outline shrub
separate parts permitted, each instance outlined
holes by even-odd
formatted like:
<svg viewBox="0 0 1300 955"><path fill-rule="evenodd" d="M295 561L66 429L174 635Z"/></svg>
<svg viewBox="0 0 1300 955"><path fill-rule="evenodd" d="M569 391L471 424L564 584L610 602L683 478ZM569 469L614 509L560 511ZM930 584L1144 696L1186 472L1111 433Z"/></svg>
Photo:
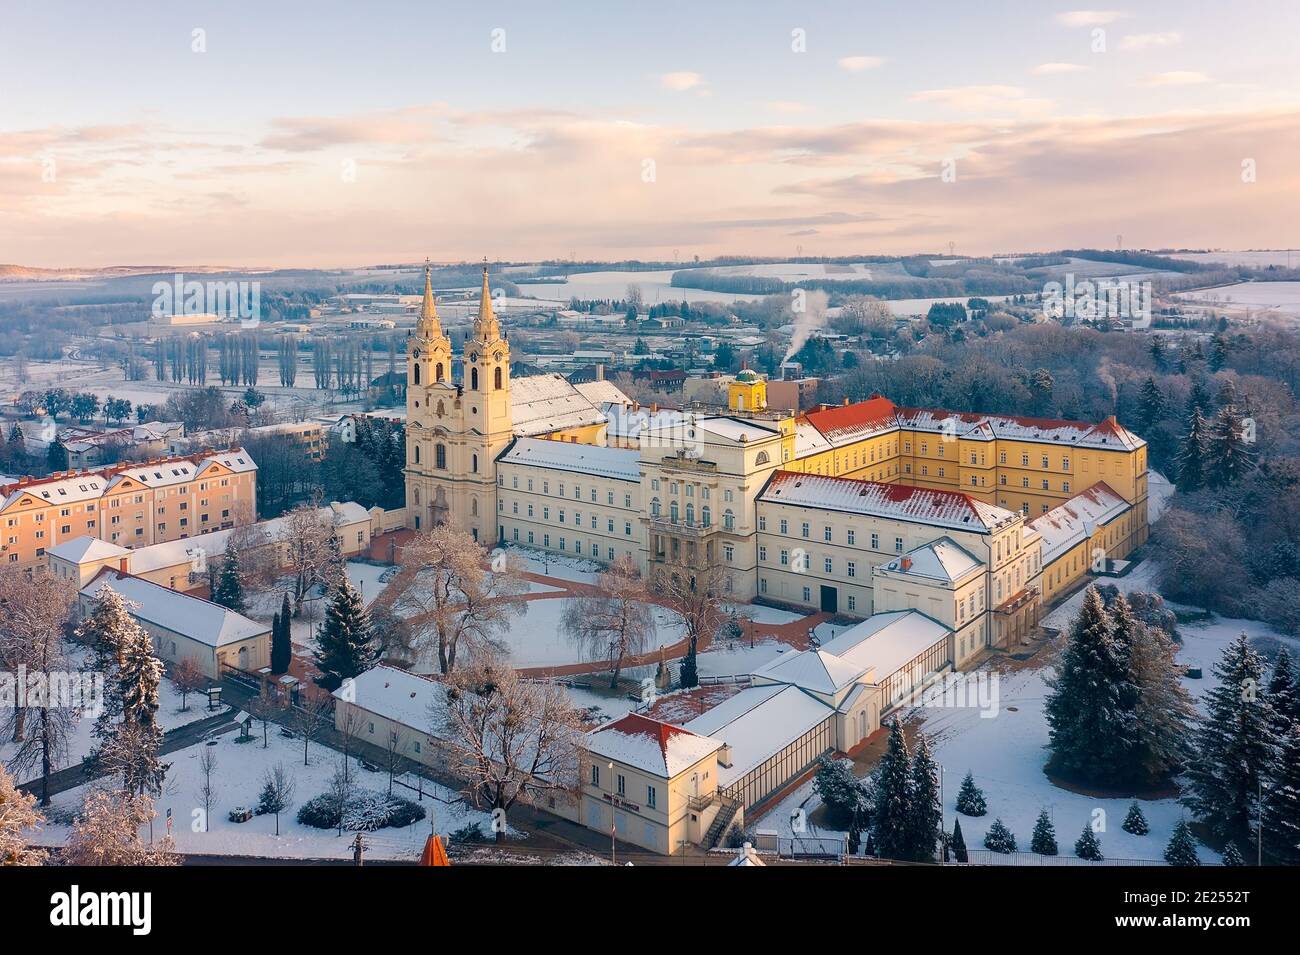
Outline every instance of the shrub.
<svg viewBox="0 0 1300 955"><path fill-rule="evenodd" d="M409 800L377 791L360 790L349 796L343 810L343 828L349 831L373 831L383 828L408 826L424 818L426 814L424 808ZM332 793L324 793L306 802L300 807L297 817L298 823L320 829L338 828L340 823L337 799Z"/></svg>
<svg viewBox="0 0 1300 955"><path fill-rule="evenodd" d="M1014 835L998 817L990 827L984 839L984 846L991 851L1007 854L1017 852L1017 847Z"/></svg>

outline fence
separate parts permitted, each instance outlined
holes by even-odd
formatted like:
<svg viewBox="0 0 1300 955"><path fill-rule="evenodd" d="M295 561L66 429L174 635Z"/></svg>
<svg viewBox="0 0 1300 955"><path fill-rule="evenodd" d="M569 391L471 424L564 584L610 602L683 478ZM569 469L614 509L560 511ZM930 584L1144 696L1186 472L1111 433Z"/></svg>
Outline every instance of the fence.
<svg viewBox="0 0 1300 955"><path fill-rule="evenodd" d="M822 837L818 836L794 837L781 836L771 831L759 830L754 837L754 848L761 852L774 852L783 858L839 858L848 850L845 837Z"/></svg>

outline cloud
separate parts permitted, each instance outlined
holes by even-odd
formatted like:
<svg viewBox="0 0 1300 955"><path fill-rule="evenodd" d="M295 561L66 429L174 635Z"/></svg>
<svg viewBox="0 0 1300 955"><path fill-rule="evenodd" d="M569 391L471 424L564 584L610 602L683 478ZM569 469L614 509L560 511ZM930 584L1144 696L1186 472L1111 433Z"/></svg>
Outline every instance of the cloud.
<svg viewBox="0 0 1300 955"><path fill-rule="evenodd" d="M1181 43L1182 37L1178 31L1156 33L1131 34L1121 37L1120 48L1127 51L1140 51L1148 49L1172 46Z"/></svg>
<svg viewBox="0 0 1300 955"><path fill-rule="evenodd" d="M433 142L441 138L434 131L436 122L448 118L449 111L445 106L428 105L339 117L280 117L271 122L272 131L259 142L264 148L292 151L309 151L344 145L367 144L410 145Z"/></svg>
<svg viewBox="0 0 1300 955"><path fill-rule="evenodd" d="M954 110L985 113L990 112L1009 112L1018 114L1041 113L1051 108L1051 100L1027 97L1024 90L1018 87L1003 85L974 85L970 86L926 90L913 93L910 99L914 102L934 103Z"/></svg>
<svg viewBox="0 0 1300 955"><path fill-rule="evenodd" d="M1074 73L1088 71L1090 67L1079 64L1064 62L1049 62L1037 65L1030 72L1036 75L1054 75Z"/></svg>
<svg viewBox="0 0 1300 955"><path fill-rule="evenodd" d="M884 58L877 56L856 55L843 57L838 60L838 65L843 69L850 72L859 72L880 67L885 63Z"/></svg>
<svg viewBox="0 0 1300 955"><path fill-rule="evenodd" d="M1077 10L1059 13L1056 18L1058 22L1068 27L1091 27L1107 25L1129 16L1128 12L1111 10Z"/></svg>
<svg viewBox="0 0 1300 955"><path fill-rule="evenodd" d="M793 113L802 113L808 111L809 107L803 103L795 101L770 101L764 104L765 108L770 112L790 114Z"/></svg>
<svg viewBox="0 0 1300 955"><path fill-rule="evenodd" d="M675 91L682 92L699 87L703 81L701 75L695 72L685 71L665 73L660 78L660 84L663 88Z"/></svg>
<svg viewBox="0 0 1300 955"><path fill-rule="evenodd" d="M1152 75L1144 80L1144 85L1153 87L1198 85L1209 82L1210 78L1206 74L1196 71L1169 71Z"/></svg>

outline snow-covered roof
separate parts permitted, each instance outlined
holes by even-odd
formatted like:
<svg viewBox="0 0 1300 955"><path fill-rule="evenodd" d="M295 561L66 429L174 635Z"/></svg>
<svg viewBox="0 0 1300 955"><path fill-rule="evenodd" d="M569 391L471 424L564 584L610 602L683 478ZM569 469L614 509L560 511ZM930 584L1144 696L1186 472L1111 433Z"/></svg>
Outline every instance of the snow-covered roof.
<svg viewBox="0 0 1300 955"><path fill-rule="evenodd" d="M1099 423L1056 419L1043 419L1020 416L954 412L940 409L897 408L897 417L900 425L909 429L951 434L959 438L996 438L1070 445L1085 447L1133 450L1144 445L1144 441L1118 423L1112 415Z"/></svg>
<svg viewBox="0 0 1300 955"><path fill-rule="evenodd" d="M597 380L573 384L574 389L594 406L598 407L606 403L621 405L625 406L633 402L612 382L606 379Z"/></svg>
<svg viewBox="0 0 1300 955"><path fill-rule="evenodd" d="M598 406L601 402L617 401L632 403L610 382L600 382L601 388L587 388L592 397L557 373L512 378L510 382L510 397L514 433L521 435L535 435L557 430L604 423L606 418Z"/></svg>
<svg viewBox="0 0 1300 955"><path fill-rule="evenodd" d="M823 648L782 654L754 671L753 676L801 687L813 693L831 694L851 684L867 673L867 668L841 658Z"/></svg>
<svg viewBox="0 0 1300 955"><path fill-rule="evenodd" d="M601 404L601 410L608 418L608 435L635 439L639 439L642 432L651 429L671 428L680 431L690 420L691 414L675 409L653 409L643 406L628 406L620 403L606 402Z"/></svg>
<svg viewBox="0 0 1300 955"><path fill-rule="evenodd" d="M730 747L730 766L719 765L717 771L718 786L724 787L736 782L834 714L831 707L793 685L764 685L743 690L686 724L686 729L721 741Z"/></svg>
<svg viewBox="0 0 1300 955"><path fill-rule="evenodd" d="M660 778L671 779L717 751L723 745L720 741L703 736L684 728L637 714L628 714L587 734L586 747L590 753L643 771Z"/></svg>
<svg viewBox="0 0 1300 955"><path fill-rule="evenodd" d="M74 564L89 563L101 560L118 558L128 555L130 551L115 544L87 536L79 536L56 545L47 551L47 556L55 557Z"/></svg>
<svg viewBox="0 0 1300 955"><path fill-rule="evenodd" d="M917 656L923 653L936 643L947 638L951 632L947 626L916 610L903 610L875 614L823 645L823 652L834 655L847 664L874 671L874 682L882 683Z"/></svg>
<svg viewBox="0 0 1300 955"><path fill-rule="evenodd" d="M520 437L498 458L499 462L606 477L627 481L640 481L640 458L639 451L536 438Z"/></svg>
<svg viewBox="0 0 1300 955"><path fill-rule="evenodd" d="M142 574L187 563L201 555L208 560L223 555L230 537L238 532L249 536L250 530L248 525L201 534L195 537L157 543L134 549L130 553L130 568L133 573ZM335 503L318 509L319 517L335 526L349 526L370 520L369 512L357 502ZM282 538L287 521L286 516L251 525L252 532L260 533L265 543Z"/></svg>
<svg viewBox="0 0 1300 955"><path fill-rule="evenodd" d="M810 411L801 416L800 420L810 425L821 434L827 444L838 447L899 428L895 414L896 406L886 398L875 396L865 401L837 406L824 406Z"/></svg>
<svg viewBox="0 0 1300 955"><path fill-rule="evenodd" d="M983 569L984 563L949 537L945 536L916 548L876 568L879 571L911 577L924 577L949 583L956 583L975 571Z"/></svg>
<svg viewBox="0 0 1300 955"><path fill-rule="evenodd" d="M138 619L215 648L270 633L269 625L254 621L222 606L105 566L79 593L93 599L103 587L107 586L133 604L130 613Z"/></svg>
<svg viewBox="0 0 1300 955"><path fill-rule="evenodd" d="M825 476L777 470L758 497L759 501L881 517L978 532L1018 518L1016 513L978 500L964 493L840 477Z"/></svg>
<svg viewBox="0 0 1300 955"><path fill-rule="evenodd" d="M1080 543L1090 538L1098 525L1108 524L1129 509L1129 503L1104 482L1097 482L1077 495L1028 522L1026 526L1041 536L1041 562L1045 567Z"/></svg>
<svg viewBox="0 0 1300 955"><path fill-rule="evenodd" d="M354 678L349 689L341 687L332 694L342 700L346 694L349 700L358 707L399 724L424 733L430 732L435 716L434 710L445 702L445 687L440 683L392 666L381 664Z"/></svg>

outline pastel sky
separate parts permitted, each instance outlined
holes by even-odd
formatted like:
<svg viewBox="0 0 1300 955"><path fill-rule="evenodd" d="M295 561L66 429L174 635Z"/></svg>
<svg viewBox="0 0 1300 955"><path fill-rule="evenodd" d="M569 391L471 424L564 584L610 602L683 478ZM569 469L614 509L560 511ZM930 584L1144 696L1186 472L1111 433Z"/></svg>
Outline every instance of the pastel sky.
<svg viewBox="0 0 1300 955"><path fill-rule="evenodd" d="M785 3L739 2L368 2L76 3L7 1L0 9L0 262L39 266L182 264L329 266L420 260L671 257L948 251L975 254L1113 245L1120 233L1127 247L1293 248L1300 237L1300 5L1293 0L1134 2L1091 9L1031 0Z"/></svg>

